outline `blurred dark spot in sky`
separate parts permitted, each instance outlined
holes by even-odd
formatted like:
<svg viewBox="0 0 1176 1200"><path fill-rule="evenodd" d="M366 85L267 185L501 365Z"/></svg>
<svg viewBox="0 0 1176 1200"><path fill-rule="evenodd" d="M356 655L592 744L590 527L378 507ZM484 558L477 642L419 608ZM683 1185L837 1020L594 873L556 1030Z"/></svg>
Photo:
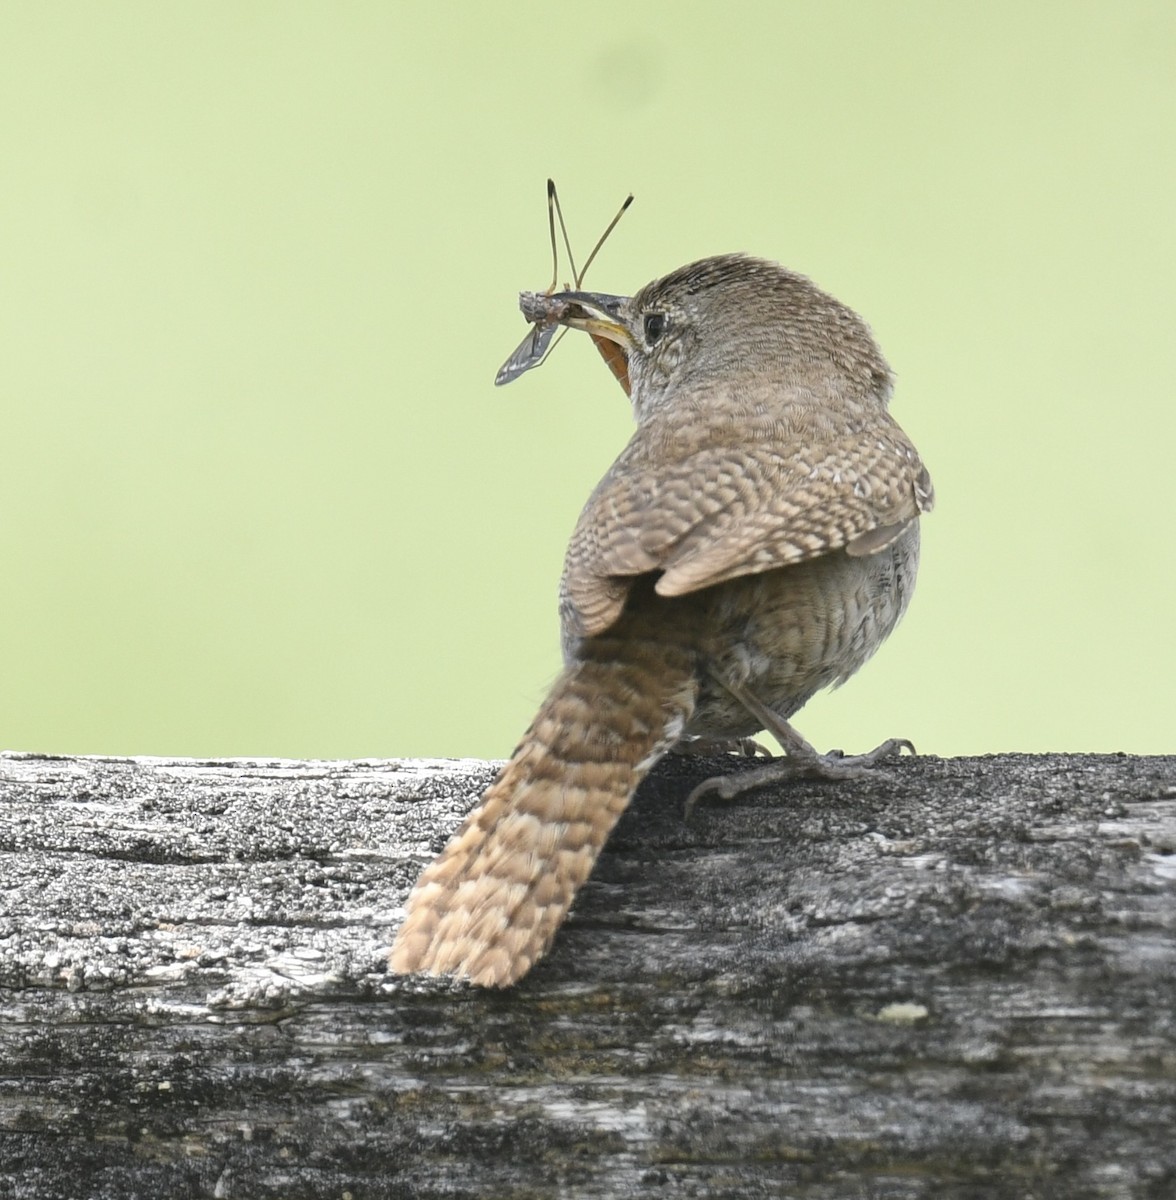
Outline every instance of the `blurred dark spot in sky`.
<svg viewBox="0 0 1176 1200"><path fill-rule="evenodd" d="M600 48L589 66L589 86L620 107L642 107L653 99L662 86L664 54L663 47L651 41L628 39L606 44Z"/></svg>

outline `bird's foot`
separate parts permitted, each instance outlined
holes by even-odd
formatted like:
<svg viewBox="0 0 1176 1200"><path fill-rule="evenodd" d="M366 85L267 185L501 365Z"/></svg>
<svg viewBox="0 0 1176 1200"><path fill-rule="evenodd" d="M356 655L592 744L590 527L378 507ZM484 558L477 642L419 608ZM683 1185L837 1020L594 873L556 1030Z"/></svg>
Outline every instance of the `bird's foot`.
<svg viewBox="0 0 1176 1200"><path fill-rule="evenodd" d="M882 760L901 755L904 750L915 753L914 745L907 739L890 739L867 753L848 756L837 750L821 755L795 734L796 741L790 745L786 755L755 769L711 777L694 788L685 802L685 819L689 821L696 803L705 796L728 800L766 785L799 778L842 780L863 777Z"/></svg>

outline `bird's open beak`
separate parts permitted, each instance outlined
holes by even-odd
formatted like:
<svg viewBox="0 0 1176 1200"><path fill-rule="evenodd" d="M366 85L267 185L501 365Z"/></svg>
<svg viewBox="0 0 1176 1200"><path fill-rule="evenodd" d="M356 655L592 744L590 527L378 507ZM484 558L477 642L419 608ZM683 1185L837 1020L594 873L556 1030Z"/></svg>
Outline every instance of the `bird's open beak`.
<svg viewBox="0 0 1176 1200"><path fill-rule="evenodd" d="M554 303L561 302L567 305L567 314L560 318L560 323L572 328L579 329L604 337L620 346L627 351L633 343L627 329L619 320L619 312L627 297L579 291L557 292L549 298Z"/></svg>
<svg viewBox="0 0 1176 1200"><path fill-rule="evenodd" d="M619 312L627 297L598 293L573 291L553 294L550 301L567 303L567 312L559 318L559 322L567 327L586 331L628 396L630 392L628 365L629 354L634 344L628 329L619 319Z"/></svg>

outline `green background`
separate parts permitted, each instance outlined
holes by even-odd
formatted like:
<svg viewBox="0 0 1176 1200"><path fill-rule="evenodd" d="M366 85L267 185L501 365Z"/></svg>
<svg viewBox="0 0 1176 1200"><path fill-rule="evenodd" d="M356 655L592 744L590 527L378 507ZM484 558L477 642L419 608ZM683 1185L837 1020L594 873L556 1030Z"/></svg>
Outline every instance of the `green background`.
<svg viewBox="0 0 1176 1200"><path fill-rule="evenodd" d="M545 367L498 391L492 376L525 331L515 293L549 282L544 179L557 178L573 241L583 254L629 190L638 198L591 271L590 285L623 292L699 255L745 249L799 269L867 316L898 375L894 411L931 466L940 506L924 524L923 574L904 626L849 687L813 702L798 725L817 745L860 749L897 734L939 754L1011 750L1172 751L1176 685L1173 451L1176 363L1176 5L1157 3L651 3L543 4L233 3L4 4L0 17L0 745L23 750L208 755L506 755L558 668L556 587L564 546L580 506L631 430L627 402L585 339L568 336Z"/></svg>

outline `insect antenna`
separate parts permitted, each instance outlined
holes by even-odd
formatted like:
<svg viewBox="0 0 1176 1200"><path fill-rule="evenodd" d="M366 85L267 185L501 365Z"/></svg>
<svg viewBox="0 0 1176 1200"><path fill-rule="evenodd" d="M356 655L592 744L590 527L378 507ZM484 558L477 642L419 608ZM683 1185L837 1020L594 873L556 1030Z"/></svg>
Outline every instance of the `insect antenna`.
<svg viewBox="0 0 1176 1200"><path fill-rule="evenodd" d="M634 195L629 194L612 220L601 235L586 261L582 272L576 275L573 263L573 272L575 276L575 290L580 290L585 276L593 261L606 240L634 200ZM571 254L569 246L569 259Z"/></svg>

